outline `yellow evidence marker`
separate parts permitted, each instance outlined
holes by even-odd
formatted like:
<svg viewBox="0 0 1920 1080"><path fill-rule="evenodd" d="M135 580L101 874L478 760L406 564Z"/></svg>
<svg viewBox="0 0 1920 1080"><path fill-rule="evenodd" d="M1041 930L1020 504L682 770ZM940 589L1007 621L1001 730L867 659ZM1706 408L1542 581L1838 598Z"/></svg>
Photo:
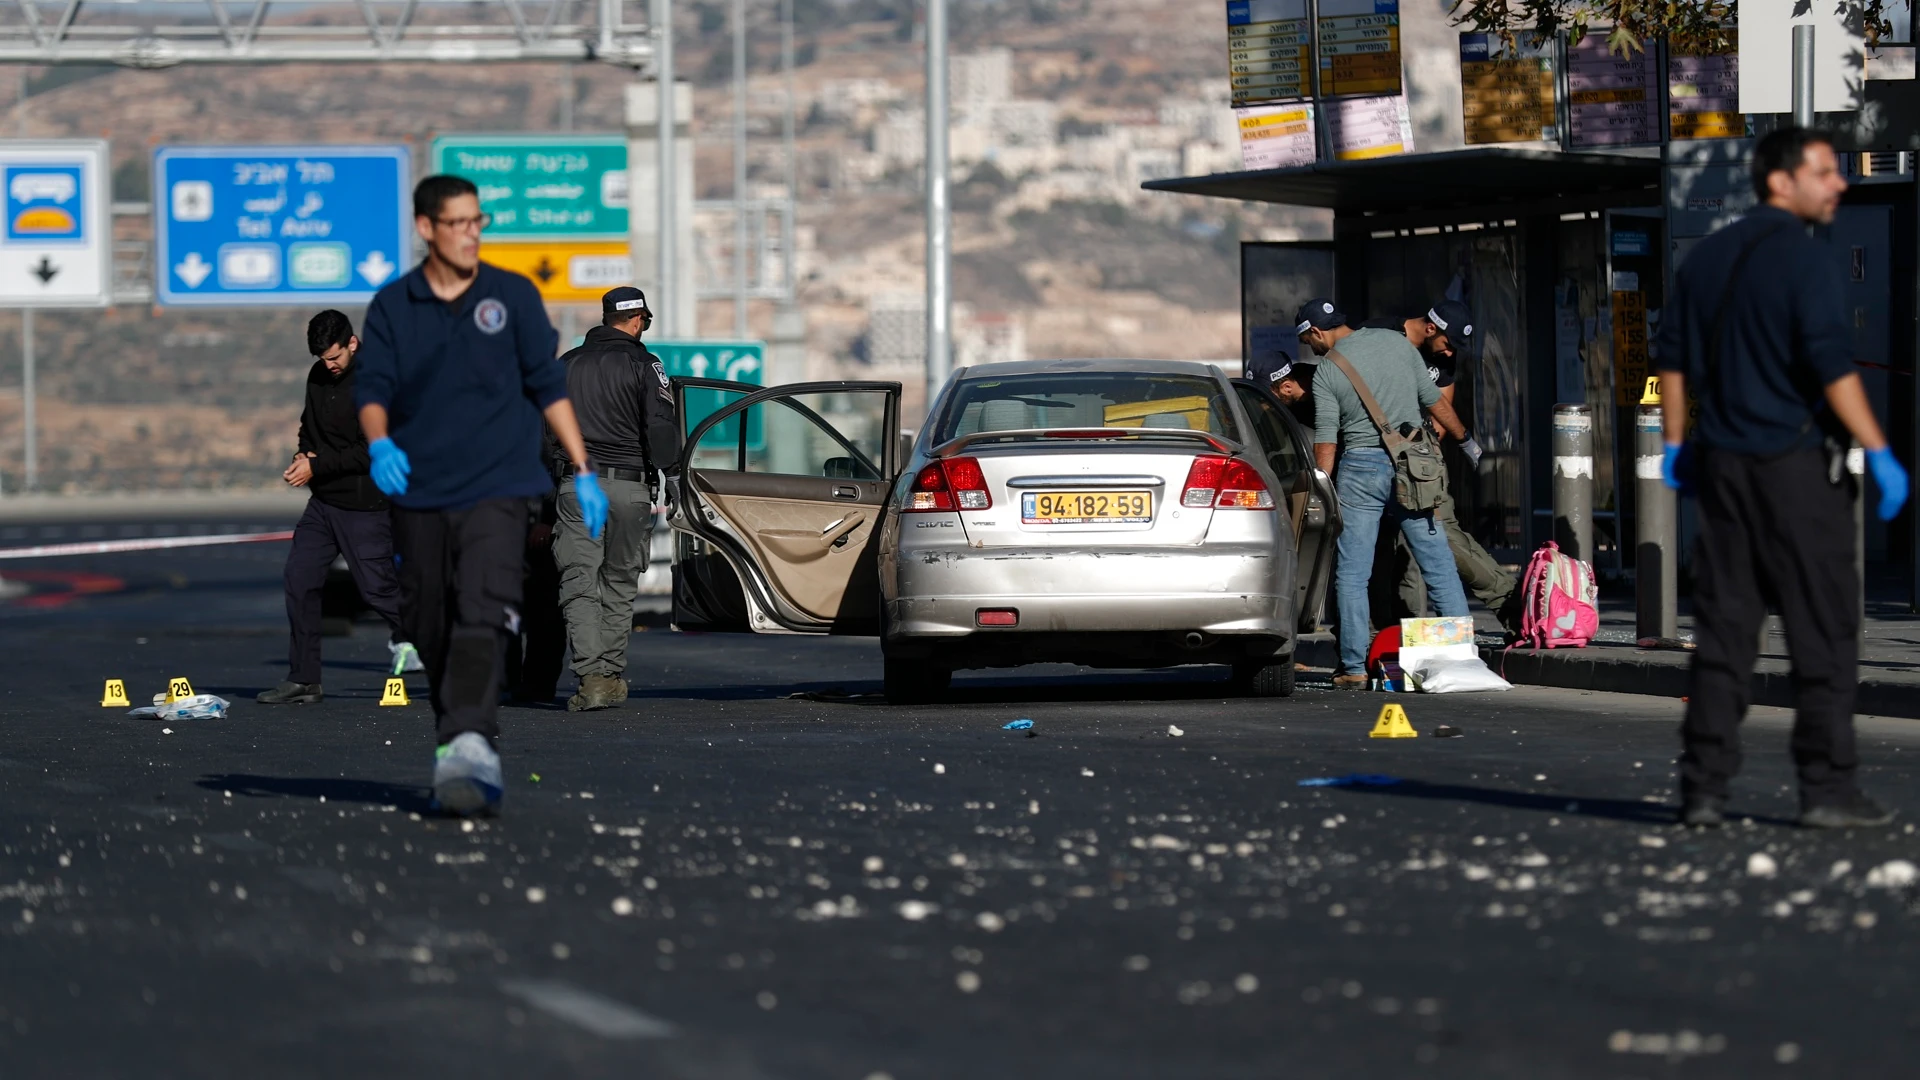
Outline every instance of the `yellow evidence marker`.
<svg viewBox="0 0 1920 1080"><path fill-rule="evenodd" d="M184 677L176 677L169 680L168 688L164 704L171 704L179 700L193 697L195 693L188 679Z"/></svg>
<svg viewBox="0 0 1920 1080"><path fill-rule="evenodd" d="M102 699L100 703L101 707L130 706L123 680L117 679L107 679L105 683Z"/></svg>
<svg viewBox="0 0 1920 1080"><path fill-rule="evenodd" d="M1408 717L1402 706L1397 703L1389 703L1382 708L1376 723L1370 734L1370 738L1417 738L1417 733L1411 725Z"/></svg>
<svg viewBox="0 0 1920 1080"><path fill-rule="evenodd" d="M404 678L393 677L386 680L384 690L379 705L384 706L405 706L410 705Z"/></svg>

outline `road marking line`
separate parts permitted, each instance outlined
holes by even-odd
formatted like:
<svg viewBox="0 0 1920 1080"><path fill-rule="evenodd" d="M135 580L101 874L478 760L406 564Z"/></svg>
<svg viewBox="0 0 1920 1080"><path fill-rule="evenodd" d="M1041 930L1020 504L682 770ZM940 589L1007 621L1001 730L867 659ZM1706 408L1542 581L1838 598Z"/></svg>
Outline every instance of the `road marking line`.
<svg viewBox="0 0 1920 1080"><path fill-rule="evenodd" d="M604 1038L631 1039L667 1038L675 1034L675 1028L670 1023L620 1002L563 982L551 980L506 980L499 984L502 991L524 1001L535 1008Z"/></svg>
<svg viewBox="0 0 1920 1080"><path fill-rule="evenodd" d="M19 559L74 555L103 554L246 543L285 541L293 537L293 531L208 535L146 539L99 541L0 549L0 559Z"/></svg>

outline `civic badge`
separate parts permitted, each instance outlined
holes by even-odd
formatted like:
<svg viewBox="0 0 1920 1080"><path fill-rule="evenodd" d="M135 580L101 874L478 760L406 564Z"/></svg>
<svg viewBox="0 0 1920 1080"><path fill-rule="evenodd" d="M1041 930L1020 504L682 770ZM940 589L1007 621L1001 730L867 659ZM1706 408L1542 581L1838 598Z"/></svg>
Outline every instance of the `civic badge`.
<svg viewBox="0 0 1920 1080"><path fill-rule="evenodd" d="M477 327L483 332L490 335L496 334L505 328L508 321L508 312L505 304L497 298L488 298L479 302L475 309L474 318Z"/></svg>

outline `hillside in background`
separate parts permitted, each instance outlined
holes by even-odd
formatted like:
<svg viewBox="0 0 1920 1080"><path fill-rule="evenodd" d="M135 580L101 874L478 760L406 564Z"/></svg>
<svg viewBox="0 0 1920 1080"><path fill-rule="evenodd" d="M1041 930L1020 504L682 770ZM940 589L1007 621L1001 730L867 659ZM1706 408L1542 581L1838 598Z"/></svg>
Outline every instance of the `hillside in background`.
<svg viewBox="0 0 1920 1080"><path fill-rule="evenodd" d="M1320 235L1326 224L1312 215L1139 192L1141 178L1237 167L1224 93L1224 33L1217 11L1177 0L955 2L955 64L970 82L956 89L955 291L962 362L1051 355L1238 357L1238 242L1242 237ZM410 142L419 168L436 133L506 131L622 130L621 93L632 73L586 64L476 67L313 65L144 71L92 68L29 69L0 84L0 103L16 132L33 137L104 136L113 141L115 198L145 201L150 153L157 144ZM41 487L49 491L273 485L291 452L305 370L304 310L41 312L37 318ZM808 376L901 378L920 399L917 296L923 287L919 104L925 96L913 4L880 0L798 0L796 89L800 304L808 319ZM696 84L697 182L701 199L731 195L731 48L724 0L679 4L680 74ZM780 132L784 104L773 3L751 3L750 189L785 191ZM0 491L19 491L22 455L19 316L0 312ZM704 333L730 333L731 303L708 300L700 313ZM750 322L757 337L771 328L772 304L754 304ZM123 236L145 238L145 222L122 222Z"/></svg>

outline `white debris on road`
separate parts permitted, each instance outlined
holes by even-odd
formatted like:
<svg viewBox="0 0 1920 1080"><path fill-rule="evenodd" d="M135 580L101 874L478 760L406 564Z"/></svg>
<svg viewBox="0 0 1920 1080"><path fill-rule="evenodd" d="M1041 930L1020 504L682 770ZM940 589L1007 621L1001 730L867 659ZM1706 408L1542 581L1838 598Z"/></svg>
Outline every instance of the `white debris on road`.
<svg viewBox="0 0 1920 1080"><path fill-rule="evenodd" d="M1866 883L1869 887L1886 888L1900 888L1910 886L1920 879L1920 872L1911 861L1897 859L1881 864L1868 872Z"/></svg>

